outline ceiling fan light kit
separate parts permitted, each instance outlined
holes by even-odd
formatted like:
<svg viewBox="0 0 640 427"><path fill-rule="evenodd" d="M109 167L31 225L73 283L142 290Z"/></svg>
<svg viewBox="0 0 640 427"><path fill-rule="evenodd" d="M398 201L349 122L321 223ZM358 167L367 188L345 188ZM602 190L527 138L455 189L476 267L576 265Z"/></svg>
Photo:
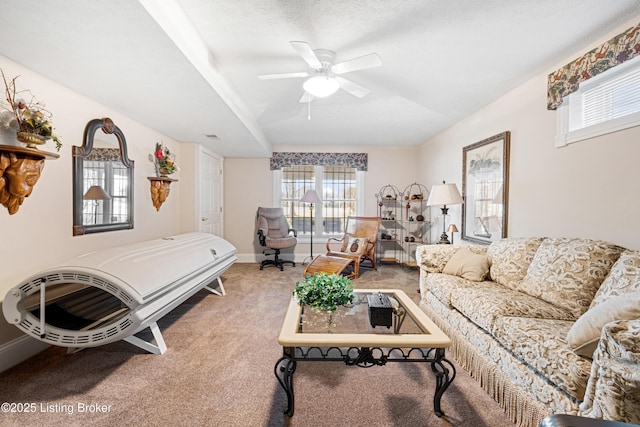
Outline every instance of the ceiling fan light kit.
<svg viewBox="0 0 640 427"><path fill-rule="evenodd" d="M362 98L368 94L369 90L351 81L339 76L339 75L355 71L378 67L382 65L382 61L376 53L372 53L336 64L336 52L326 49L312 49L308 43L301 41L290 41L291 45L307 64L311 68L311 72L297 72L261 75L257 77L262 80L309 77L303 84L305 92L299 102L310 103L314 97L328 97L340 89L358 98Z"/></svg>
<svg viewBox="0 0 640 427"><path fill-rule="evenodd" d="M315 97L326 97L336 92L340 88L339 84L336 79L328 75L323 74L319 74L312 77L306 80L303 85L304 90L308 92Z"/></svg>

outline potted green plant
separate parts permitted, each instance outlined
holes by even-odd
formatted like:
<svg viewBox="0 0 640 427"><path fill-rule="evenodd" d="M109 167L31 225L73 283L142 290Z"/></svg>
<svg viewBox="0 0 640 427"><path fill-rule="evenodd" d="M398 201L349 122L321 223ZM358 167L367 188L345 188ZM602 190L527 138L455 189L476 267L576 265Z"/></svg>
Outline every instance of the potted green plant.
<svg viewBox="0 0 640 427"><path fill-rule="evenodd" d="M301 281L297 282L293 293L297 298L300 305L307 305L317 311L326 311L330 313L334 311L340 306L351 303L354 297L353 286L350 279L344 276L335 274L317 273L312 276L309 275Z"/></svg>

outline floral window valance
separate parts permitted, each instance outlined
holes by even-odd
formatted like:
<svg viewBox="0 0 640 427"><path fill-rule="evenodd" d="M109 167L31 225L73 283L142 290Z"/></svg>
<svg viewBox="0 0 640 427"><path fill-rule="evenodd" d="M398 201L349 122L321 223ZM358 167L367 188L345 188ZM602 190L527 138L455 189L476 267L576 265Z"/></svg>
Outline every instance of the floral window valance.
<svg viewBox="0 0 640 427"><path fill-rule="evenodd" d="M548 87L547 94L549 110L555 110L562 104L563 97L576 91L581 83L599 74L640 54L640 24L625 31L579 58L561 68L548 76Z"/></svg>
<svg viewBox="0 0 640 427"><path fill-rule="evenodd" d="M85 160L96 161L121 161L120 150L119 148L96 148L94 147L91 151L89 155L85 157Z"/></svg>
<svg viewBox="0 0 640 427"><path fill-rule="evenodd" d="M326 153L304 152L274 152L270 160L270 170L277 170L285 167L310 165L331 166L343 166L352 167L362 171L367 171L368 163L368 153Z"/></svg>

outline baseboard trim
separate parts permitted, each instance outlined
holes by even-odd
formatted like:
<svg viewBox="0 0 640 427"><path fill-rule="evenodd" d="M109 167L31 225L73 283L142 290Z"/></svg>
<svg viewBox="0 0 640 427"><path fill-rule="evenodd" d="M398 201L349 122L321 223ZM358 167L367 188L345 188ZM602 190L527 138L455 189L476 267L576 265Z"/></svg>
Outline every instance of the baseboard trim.
<svg viewBox="0 0 640 427"><path fill-rule="evenodd" d="M50 345L32 338L26 335L24 335L8 342L4 344L0 345L0 373L24 361L49 347Z"/></svg>

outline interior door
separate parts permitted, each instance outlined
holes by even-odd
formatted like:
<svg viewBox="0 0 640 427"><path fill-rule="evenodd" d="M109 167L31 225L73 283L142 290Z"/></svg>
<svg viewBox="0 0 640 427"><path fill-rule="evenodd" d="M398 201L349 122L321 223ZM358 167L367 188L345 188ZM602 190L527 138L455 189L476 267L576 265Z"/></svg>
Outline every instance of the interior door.
<svg viewBox="0 0 640 427"><path fill-rule="evenodd" d="M199 231L222 236L222 163L223 159L219 156L203 147L199 150L199 211L198 215Z"/></svg>

